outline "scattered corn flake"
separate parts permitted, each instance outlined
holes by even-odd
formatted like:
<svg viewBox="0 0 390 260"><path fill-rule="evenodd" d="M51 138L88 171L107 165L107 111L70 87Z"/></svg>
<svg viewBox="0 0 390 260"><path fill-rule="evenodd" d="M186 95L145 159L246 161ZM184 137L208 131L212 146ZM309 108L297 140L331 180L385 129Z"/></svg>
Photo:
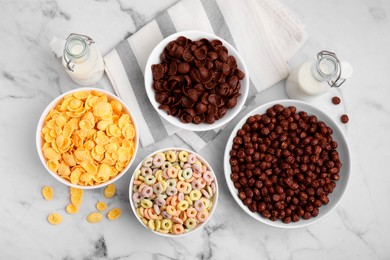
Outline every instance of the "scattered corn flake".
<svg viewBox="0 0 390 260"><path fill-rule="evenodd" d="M54 195L54 191L53 191L52 187L48 186L44 186L42 189L42 194L45 200L49 201L53 199Z"/></svg>
<svg viewBox="0 0 390 260"><path fill-rule="evenodd" d="M115 184L109 184L105 189L104 191L104 195L106 198L110 198L114 197L115 193L116 193L116 189Z"/></svg>
<svg viewBox="0 0 390 260"><path fill-rule="evenodd" d="M120 217L121 213L122 213L120 208L114 208L112 209L108 212L107 216L109 220L115 220Z"/></svg>
<svg viewBox="0 0 390 260"><path fill-rule="evenodd" d="M68 204L66 207L66 211L70 214L76 214L78 211L78 207L75 205L71 203L72 204Z"/></svg>
<svg viewBox="0 0 390 260"><path fill-rule="evenodd" d="M62 221L62 216L60 214L56 213L51 213L48 217L47 219L49 223L53 225L57 225L61 223Z"/></svg>
<svg viewBox="0 0 390 260"><path fill-rule="evenodd" d="M107 204L105 202L101 201L100 201L96 203L96 207L99 211L103 211L107 209Z"/></svg>
<svg viewBox="0 0 390 260"><path fill-rule="evenodd" d="M99 212L92 212L94 213L90 213L87 217L87 221L90 223L97 223L101 221L102 221L103 217L103 215Z"/></svg>

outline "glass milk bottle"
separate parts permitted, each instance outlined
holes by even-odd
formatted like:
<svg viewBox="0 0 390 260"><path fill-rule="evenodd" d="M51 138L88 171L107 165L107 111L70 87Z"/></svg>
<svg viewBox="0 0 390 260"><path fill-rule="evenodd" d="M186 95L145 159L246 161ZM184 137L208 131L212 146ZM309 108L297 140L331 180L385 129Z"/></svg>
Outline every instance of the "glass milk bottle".
<svg viewBox="0 0 390 260"><path fill-rule="evenodd" d="M59 61L64 66L65 70L72 80L78 84L86 86L92 85L99 81L102 77L104 72L104 64L102 56L91 38L85 35L71 33L66 40L59 39L54 37L50 43L50 47Z"/></svg>
<svg viewBox="0 0 390 260"><path fill-rule="evenodd" d="M350 64L344 61L340 62L334 53L323 50L317 54L317 60L311 60L306 62L297 69L293 70L288 77L285 83L285 88L287 96L292 99L308 100L321 95L328 91L333 87L340 87L345 82L346 78L350 77L352 73L352 68Z"/></svg>

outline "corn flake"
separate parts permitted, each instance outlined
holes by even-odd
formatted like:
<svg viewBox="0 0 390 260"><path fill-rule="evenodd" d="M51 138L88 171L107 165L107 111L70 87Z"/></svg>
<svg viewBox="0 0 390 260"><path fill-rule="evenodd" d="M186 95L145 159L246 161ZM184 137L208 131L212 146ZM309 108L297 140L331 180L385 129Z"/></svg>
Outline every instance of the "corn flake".
<svg viewBox="0 0 390 260"><path fill-rule="evenodd" d="M73 204L68 204L66 207L66 209L67 213L72 214L76 214L78 211L78 207Z"/></svg>
<svg viewBox="0 0 390 260"><path fill-rule="evenodd" d="M42 194L45 200L49 201L53 199L54 195L54 191L53 191L52 187L48 186L44 186L42 189Z"/></svg>
<svg viewBox="0 0 390 260"><path fill-rule="evenodd" d="M62 221L62 216L60 214L56 213L53 213L49 215L47 219L49 223L53 225L57 225L61 223Z"/></svg>
<svg viewBox="0 0 390 260"><path fill-rule="evenodd" d="M107 206L107 204L105 202L101 201L100 201L96 203L96 207L99 211L103 211L106 210Z"/></svg>
<svg viewBox="0 0 390 260"><path fill-rule="evenodd" d="M122 213L120 208L114 208L108 212L107 216L109 220L115 220L120 217L121 213Z"/></svg>
<svg viewBox="0 0 390 260"><path fill-rule="evenodd" d="M104 192L104 196L107 198L111 198L114 197L114 196L116 192L116 188L115 184L110 184L105 188Z"/></svg>
<svg viewBox="0 0 390 260"><path fill-rule="evenodd" d="M101 213L97 212L92 212L94 213L90 213L87 217L87 221L90 223L97 223L101 221L102 221L103 217L103 215Z"/></svg>

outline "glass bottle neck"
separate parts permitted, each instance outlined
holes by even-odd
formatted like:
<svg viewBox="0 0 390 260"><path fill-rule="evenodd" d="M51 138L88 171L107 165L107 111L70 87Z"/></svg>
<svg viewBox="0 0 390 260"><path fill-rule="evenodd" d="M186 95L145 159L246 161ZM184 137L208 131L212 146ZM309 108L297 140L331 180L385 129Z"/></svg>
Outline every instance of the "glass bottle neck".
<svg viewBox="0 0 390 260"><path fill-rule="evenodd" d="M337 74L340 68L339 69L339 64L337 60L334 57L330 56L324 56L313 62L311 70L312 74L317 80L321 82L328 81L334 78Z"/></svg>
<svg viewBox="0 0 390 260"><path fill-rule="evenodd" d="M71 62L75 63L79 63L83 62L89 58L90 52L89 44L82 38L78 36L73 36L69 38L68 39L65 44L65 53L64 53Z"/></svg>

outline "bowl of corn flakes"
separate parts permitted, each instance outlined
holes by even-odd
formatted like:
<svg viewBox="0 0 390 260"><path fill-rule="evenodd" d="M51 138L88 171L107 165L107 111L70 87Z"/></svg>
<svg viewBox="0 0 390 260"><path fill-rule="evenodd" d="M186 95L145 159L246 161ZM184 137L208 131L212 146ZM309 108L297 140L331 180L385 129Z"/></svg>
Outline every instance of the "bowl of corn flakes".
<svg viewBox="0 0 390 260"><path fill-rule="evenodd" d="M124 175L131 165L137 152L138 146L138 130L134 118L126 104L110 92L95 88L79 88L62 94L52 101L43 112L37 127L36 138L37 151L41 161L45 168L54 178L67 185L75 188L88 189L100 188L114 182Z"/></svg>
<svg viewBox="0 0 390 260"><path fill-rule="evenodd" d="M181 148L166 148L154 152L145 157L136 168L131 180L129 188L130 205L138 221L146 228L150 231L156 234L167 237L174 237L183 236L192 233L205 225L209 220L214 212L217 205L218 197L218 185L216 177L210 165L198 154L192 151Z"/></svg>

